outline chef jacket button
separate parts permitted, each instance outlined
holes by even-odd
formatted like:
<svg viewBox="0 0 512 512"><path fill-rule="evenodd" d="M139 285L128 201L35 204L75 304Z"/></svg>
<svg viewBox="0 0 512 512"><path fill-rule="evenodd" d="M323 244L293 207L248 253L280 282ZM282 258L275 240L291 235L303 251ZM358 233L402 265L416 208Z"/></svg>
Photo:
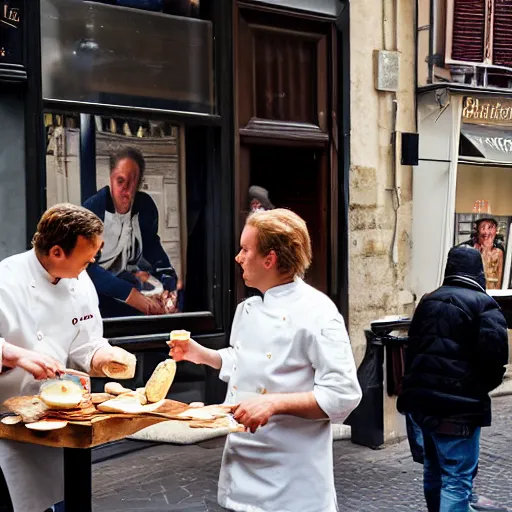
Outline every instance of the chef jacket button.
<svg viewBox="0 0 512 512"><path fill-rule="evenodd" d="M267 353L266 354L267 359L268 359L270 360L272 356L273 355L269 352Z"/></svg>
<svg viewBox="0 0 512 512"><path fill-rule="evenodd" d="M282 318L283 321L286 321L286 317L284 315Z"/></svg>
<svg viewBox="0 0 512 512"><path fill-rule="evenodd" d="M241 346L240 342L238 340L235 345L235 349L238 351L240 350Z"/></svg>
<svg viewBox="0 0 512 512"><path fill-rule="evenodd" d="M36 335L38 340L41 341L44 337L44 335L42 331L37 331Z"/></svg>
<svg viewBox="0 0 512 512"><path fill-rule="evenodd" d="M237 367L235 363L233 366L233 371L236 371Z"/></svg>
<svg viewBox="0 0 512 512"><path fill-rule="evenodd" d="M36 288L36 284L34 280L32 280L30 284L30 285L32 288Z"/></svg>

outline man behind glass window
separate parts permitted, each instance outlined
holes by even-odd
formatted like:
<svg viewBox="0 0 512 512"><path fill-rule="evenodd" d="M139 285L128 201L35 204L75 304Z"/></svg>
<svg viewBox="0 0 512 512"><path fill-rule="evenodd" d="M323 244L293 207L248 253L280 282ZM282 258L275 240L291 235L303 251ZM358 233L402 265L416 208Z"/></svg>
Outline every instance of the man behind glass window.
<svg viewBox="0 0 512 512"><path fill-rule="evenodd" d="M110 156L110 184L85 201L84 206L96 214L104 223L104 245L97 262L89 267L88 272L96 288L100 298L100 309L104 317L130 316L143 313L153 315L177 312L177 277L158 235L159 220L157 207L150 195L139 190L143 181L145 169L145 161L141 152L134 148L126 147ZM144 292L151 292L154 287L153 282L162 287L160 292L152 295Z"/></svg>

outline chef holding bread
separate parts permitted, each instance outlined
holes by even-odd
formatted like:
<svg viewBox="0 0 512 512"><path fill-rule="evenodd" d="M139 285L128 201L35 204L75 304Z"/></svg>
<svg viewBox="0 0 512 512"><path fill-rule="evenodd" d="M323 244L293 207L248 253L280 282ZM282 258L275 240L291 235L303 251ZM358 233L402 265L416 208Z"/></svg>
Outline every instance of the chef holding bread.
<svg viewBox="0 0 512 512"><path fill-rule="evenodd" d="M233 321L229 347L218 351L205 348L192 339L172 339L170 355L177 361L186 360L220 369L220 378L228 383L226 403L233 405L235 419L251 432L230 434L226 440L219 481L218 499L221 506L240 512L336 512L338 508L334 483L331 423L342 423L360 401L361 393L350 343L343 319L333 302L326 296L305 283L302 279L311 262L311 242L305 222L297 215L284 208L250 214L241 236L241 249L235 260L243 269L243 278L247 286L258 289L263 295L247 299L238 306Z"/></svg>
<svg viewBox="0 0 512 512"><path fill-rule="evenodd" d="M102 245L103 223L90 210L69 204L61 204L52 207L43 214L34 237L32 250L7 258L0 263L0 340L22 350L39 352L50 370L47 376L52 377L68 368L82 371L90 375L117 378L133 378L135 370L135 357L122 349L110 346L103 336L102 320L99 312L97 293L85 269L95 258ZM0 466L11 496L3 496L5 509L13 508L15 512L41 512L63 500L63 450L0 439ZM40 394L40 383L20 366L10 369L5 367L0 374L0 403L14 397ZM59 395L49 386L41 394L46 394L48 400ZM65 384L71 390L73 384Z"/></svg>

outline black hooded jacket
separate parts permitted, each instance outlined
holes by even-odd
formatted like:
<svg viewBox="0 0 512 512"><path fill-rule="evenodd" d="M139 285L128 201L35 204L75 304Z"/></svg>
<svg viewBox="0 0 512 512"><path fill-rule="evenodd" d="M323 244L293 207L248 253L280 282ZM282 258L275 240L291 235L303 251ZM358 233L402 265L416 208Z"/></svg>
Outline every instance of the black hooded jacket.
<svg viewBox="0 0 512 512"><path fill-rule="evenodd" d="M473 426L489 426L491 421L491 405L488 393L499 385L502 381L508 359L508 341L506 321L496 301L485 292L485 277L481 255L477 250L467 247L456 247L451 249L448 258L443 285L433 292L424 296L416 309L409 331L409 341L406 351L406 371L403 383L403 390L397 404L400 412L414 413L423 417Z"/></svg>

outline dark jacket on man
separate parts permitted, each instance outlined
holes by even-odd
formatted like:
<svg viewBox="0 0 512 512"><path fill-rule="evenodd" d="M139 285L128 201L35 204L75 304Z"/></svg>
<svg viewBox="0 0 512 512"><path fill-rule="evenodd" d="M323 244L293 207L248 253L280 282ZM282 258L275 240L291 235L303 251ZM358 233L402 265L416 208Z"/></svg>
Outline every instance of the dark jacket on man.
<svg viewBox="0 0 512 512"><path fill-rule="evenodd" d="M481 255L477 250L467 247L456 247L451 249L448 258L443 285L433 292L424 296L416 309L409 331L409 341L406 351L406 371L403 383L403 390L397 405L400 412L411 413L423 423L428 422L434 427L442 423L463 425L471 427L488 426L491 422L491 402L488 393L501 384L508 359L508 341L506 321L496 301L485 292L485 277Z"/></svg>
<svg viewBox="0 0 512 512"><path fill-rule="evenodd" d="M139 214L139 222L142 238L142 256L154 269L158 267L167 268L171 267L170 261L162 246L158 233L158 210L151 196L143 192L137 191L131 211L132 216ZM134 286L131 282L120 278L113 273L103 268L97 263L89 265L87 271L93 282L99 295L105 295L122 301L126 300ZM110 188L106 186L84 202L84 207L92 211L103 221L105 220L105 212L115 213L115 209L110 192Z"/></svg>

